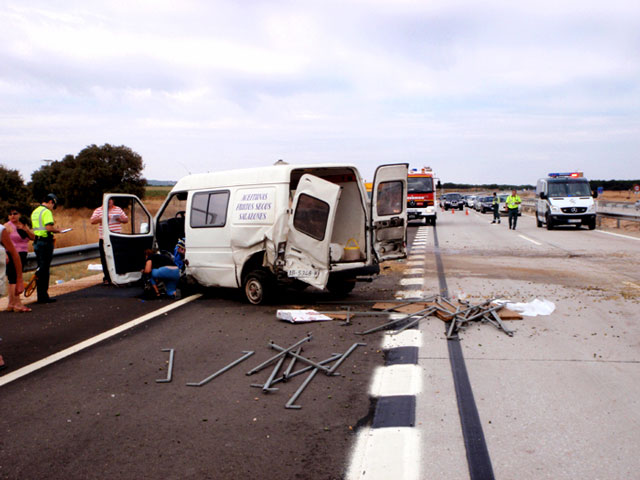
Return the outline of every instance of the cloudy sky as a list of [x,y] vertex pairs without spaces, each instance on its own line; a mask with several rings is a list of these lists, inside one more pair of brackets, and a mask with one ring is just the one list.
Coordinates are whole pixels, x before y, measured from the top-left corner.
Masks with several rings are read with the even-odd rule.
[[539,0],[528,2],[508,0],[317,0],[226,0],[132,0],[126,1],[0,0],[0,164],[20,170],[25,180],[48,159],[58,160],[91,144],[126,145],[144,157],[146,179],[176,180],[189,173],[271,164],[279,158],[292,163],[344,162],[356,164],[368,179],[377,164],[407,162],[413,167],[431,166],[443,181],[478,183],[532,183],[545,172],[578,169],[597,179],[640,179],[640,3],[636,0]]

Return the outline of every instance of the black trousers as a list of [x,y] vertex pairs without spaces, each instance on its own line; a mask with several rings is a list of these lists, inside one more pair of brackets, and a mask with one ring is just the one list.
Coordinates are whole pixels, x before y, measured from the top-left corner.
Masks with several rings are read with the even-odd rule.
[[38,269],[37,272],[37,300],[41,302],[49,299],[48,291],[50,275],[50,267],[53,256],[53,252],[54,248],[53,239],[45,239],[37,238],[34,244],[34,251],[36,255]]
[[499,206],[493,206],[493,221],[496,222],[500,222]]
[[512,208],[508,209],[508,213],[509,227],[515,229],[516,227],[518,216],[518,208],[516,208],[510,209]]

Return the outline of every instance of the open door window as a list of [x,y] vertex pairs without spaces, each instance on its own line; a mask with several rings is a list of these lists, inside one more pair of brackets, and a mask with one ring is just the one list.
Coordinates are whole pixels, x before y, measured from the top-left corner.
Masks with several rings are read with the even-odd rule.
[[406,257],[407,196],[407,184],[408,164],[394,164],[390,165],[382,165],[376,169],[372,190],[371,215],[371,225],[373,249],[379,262]]
[[289,219],[289,230],[285,255],[285,270],[289,277],[293,277],[318,288],[324,288],[328,280],[330,264],[330,245],[337,206],[340,195],[341,187],[335,184],[305,173],[300,179],[293,202],[293,212]]
[[[145,259],[144,251],[153,247],[154,236],[153,219],[148,211],[136,196],[125,194],[105,194],[103,198],[103,211],[102,226],[105,254],[108,271],[113,283],[119,285],[136,281],[141,278],[141,272],[144,267]],[[111,200],[116,208],[115,212],[121,212],[119,220],[110,219],[108,205]]]

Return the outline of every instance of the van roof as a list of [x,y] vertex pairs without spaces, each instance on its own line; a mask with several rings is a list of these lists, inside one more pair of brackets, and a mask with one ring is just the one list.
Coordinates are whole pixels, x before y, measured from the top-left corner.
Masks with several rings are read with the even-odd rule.
[[292,170],[303,170],[316,171],[326,169],[337,170],[337,175],[341,170],[345,173],[357,172],[356,165],[322,163],[320,164],[281,164],[261,167],[227,170],[215,172],[188,175],[179,180],[173,188],[171,192],[224,187],[276,183],[289,183]]

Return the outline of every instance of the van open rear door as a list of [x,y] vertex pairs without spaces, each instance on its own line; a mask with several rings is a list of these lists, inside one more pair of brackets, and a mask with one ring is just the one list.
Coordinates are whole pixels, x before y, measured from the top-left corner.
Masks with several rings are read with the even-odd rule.
[[[107,266],[112,282],[117,285],[125,284],[139,280],[145,261],[144,249],[152,248],[154,236],[153,221],[152,216],[136,196],[127,194],[105,194],[103,198],[103,210],[102,227],[106,260]],[[126,217],[126,223],[118,223],[109,230],[108,204],[111,199],[114,205],[121,208]]]
[[337,206],[340,195],[341,187],[335,184],[305,173],[300,179],[293,202],[293,212],[289,219],[289,230],[287,244],[285,252],[285,270],[289,276],[297,279],[318,288],[322,288],[326,286],[329,274],[330,258],[330,245]]
[[407,197],[407,184],[408,164],[392,164],[379,166],[376,170],[372,190],[371,217],[372,245],[378,261],[406,258]]

